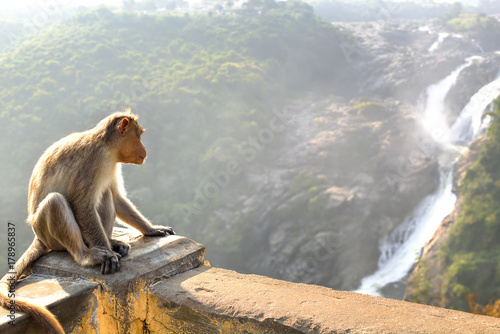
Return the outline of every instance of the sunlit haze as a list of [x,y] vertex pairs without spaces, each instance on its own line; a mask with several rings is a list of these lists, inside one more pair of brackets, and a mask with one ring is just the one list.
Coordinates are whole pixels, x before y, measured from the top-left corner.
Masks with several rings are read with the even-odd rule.
[[[68,6],[70,7],[75,6],[95,6],[103,4],[104,5],[111,5],[118,6],[122,4],[123,0],[51,0],[20,0],[16,1],[4,1],[0,2],[0,9],[5,10],[13,10],[21,8],[33,8],[37,6],[43,8],[50,6],[61,6],[65,7]],[[413,2],[420,3],[427,3],[432,2],[439,3],[443,3],[445,2],[450,3],[457,2],[454,0],[436,0],[432,1],[424,0],[415,1]],[[460,2],[468,5],[475,5],[479,2],[476,0],[466,0]],[[186,2],[193,3],[200,3],[204,1],[200,0],[189,0]],[[403,2],[408,0],[401,0],[395,2]],[[218,2],[213,0],[207,2]],[[138,0],[137,2],[142,2]]]
[[[0,0],[0,156],[5,157],[0,168],[0,245],[7,245],[7,224],[16,224],[17,257],[32,243],[34,231],[42,242],[56,249],[92,243],[94,224],[102,242],[109,249],[113,214],[148,235],[157,227],[144,227],[146,216],[153,225],[174,227],[176,233],[205,245],[210,263],[216,268],[386,297],[417,301],[467,311],[473,295],[482,306],[500,299],[500,210],[500,97],[500,0]],[[143,214],[127,212],[122,194],[117,194],[116,158],[129,151],[128,139],[119,139],[125,120],[116,119],[87,132],[112,112],[130,109],[140,117],[149,159],[143,166],[123,166],[123,176],[129,198]],[[72,243],[43,241],[44,230],[61,229],[81,232]],[[14,262],[5,247],[0,253],[0,268]],[[53,206],[66,214],[52,217]],[[142,147],[139,155],[130,162],[145,157]],[[107,264],[109,257],[92,263]]]

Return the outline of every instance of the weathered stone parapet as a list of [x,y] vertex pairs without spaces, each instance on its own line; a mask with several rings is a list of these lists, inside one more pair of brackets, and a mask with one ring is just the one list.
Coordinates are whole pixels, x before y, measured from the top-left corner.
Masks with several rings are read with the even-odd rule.
[[459,333],[500,333],[500,319],[475,315],[468,313],[343,291],[337,291],[320,286],[292,283],[255,275],[246,275],[223,269],[202,266],[158,283],[151,287],[149,295],[148,328],[155,333],[177,332],[202,333],[272,332],[279,333]]
[[[334,290],[320,286],[292,283],[261,276],[240,274],[232,271],[200,265],[204,262],[204,247],[196,242],[177,236],[158,238],[141,237],[128,231],[122,231],[121,239],[129,241],[132,245],[129,255],[121,260],[121,271],[112,275],[100,275],[98,267],[84,268],[77,266],[66,252],[54,252],[47,254],[37,261],[33,268],[33,274],[18,285],[16,295],[31,299],[49,308],[59,318],[67,333],[255,333],[259,332],[280,333],[383,333],[387,332],[408,333],[500,333],[500,319],[405,302]],[[16,327],[9,326],[8,310],[0,309],[0,333],[33,333],[39,330],[37,322],[23,314],[16,314]]]
[[[98,297],[99,283],[86,280],[67,277],[59,277],[40,275],[35,274],[30,276],[17,285],[16,290],[16,296],[21,296],[46,307],[52,312],[57,315],[64,328],[71,328],[77,331],[82,327],[80,320],[86,317],[88,313],[97,303]],[[15,313],[15,326],[11,326],[8,322],[14,319],[9,317],[10,313],[6,310],[0,308],[0,333],[34,333],[39,332],[38,323],[34,322],[32,318],[23,313]]]
[[[118,239],[128,242],[131,246],[129,254],[120,260],[121,270],[117,273],[110,275],[101,275],[98,267],[79,267],[67,252],[49,252],[34,263],[32,270],[33,275],[19,284],[16,289],[16,296],[32,299],[36,290],[41,297],[33,299],[50,309],[58,318],[66,331],[74,333],[143,333],[147,326],[144,321],[147,315],[149,286],[156,282],[194,268],[203,263],[205,250],[204,246],[189,239],[179,236],[157,237],[143,237],[134,230],[115,229],[114,236]],[[9,312],[0,308],[0,332],[9,331],[13,333],[30,333],[37,332],[37,323],[20,313],[16,314],[16,327],[11,327],[6,320]],[[84,311],[78,313],[75,303],[71,301],[76,298],[81,301],[78,307]],[[74,283],[79,288],[69,289]],[[89,288],[93,289],[91,294],[86,293]],[[38,284],[32,284],[37,280]]]

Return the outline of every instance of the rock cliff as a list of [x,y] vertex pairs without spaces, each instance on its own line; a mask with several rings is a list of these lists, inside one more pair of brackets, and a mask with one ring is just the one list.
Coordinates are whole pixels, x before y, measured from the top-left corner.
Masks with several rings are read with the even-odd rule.
[[[213,263],[218,266],[299,282],[315,283],[339,289],[350,290],[357,288],[362,278],[377,269],[380,241],[403,221],[423,198],[436,189],[438,181],[437,146],[421,131],[419,98],[428,86],[446,77],[469,56],[472,42],[463,36],[450,35],[439,42],[442,29],[436,21],[393,21],[364,23],[341,23],[340,27],[353,33],[353,39],[344,41],[342,47],[349,64],[341,80],[346,83],[340,90],[325,88],[302,98],[284,108],[282,128],[269,141],[253,138],[256,143],[249,161],[242,164],[242,174],[221,191],[221,199],[196,219],[208,219],[209,223],[199,233],[213,252]],[[480,84],[498,72],[494,65],[500,58],[500,54],[483,55],[484,59],[460,76],[456,85],[448,95],[449,122],[456,118],[467,99],[474,94]]]

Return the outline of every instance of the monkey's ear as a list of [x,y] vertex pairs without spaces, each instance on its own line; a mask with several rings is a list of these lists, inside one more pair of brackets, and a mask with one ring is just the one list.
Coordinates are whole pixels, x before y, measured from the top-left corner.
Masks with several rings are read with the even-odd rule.
[[121,122],[120,126],[119,127],[119,134],[123,136],[124,135],[126,134],[129,128],[129,120],[126,118],[124,118]]

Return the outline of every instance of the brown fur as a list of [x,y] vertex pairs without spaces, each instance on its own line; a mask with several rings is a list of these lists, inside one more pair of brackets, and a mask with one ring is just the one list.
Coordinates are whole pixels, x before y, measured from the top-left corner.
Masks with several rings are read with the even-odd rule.
[[[128,253],[129,245],[110,238],[116,216],[125,223],[135,228],[145,235],[154,236],[163,236],[175,233],[170,227],[154,226],[143,216],[127,198],[124,191],[120,163],[142,164],[146,157],[146,150],[139,137],[145,130],[137,123],[137,116],[128,111],[115,113],[99,122],[93,129],[79,133],[74,133],[56,142],[46,150],[35,166],[30,182],[28,198],[28,222],[32,227],[36,235],[33,243],[16,264],[17,280],[24,270],[28,267],[39,257],[49,250],[67,250],[78,264],[82,266],[101,265],[101,274],[110,274],[120,270],[119,259]],[[62,328],[55,317],[44,308],[24,300],[15,299],[19,310],[29,313],[50,333],[63,333]],[[2,284],[0,295],[0,303],[5,307],[10,301],[7,295],[6,285]],[[7,275],[3,278],[2,283],[6,282]]]

